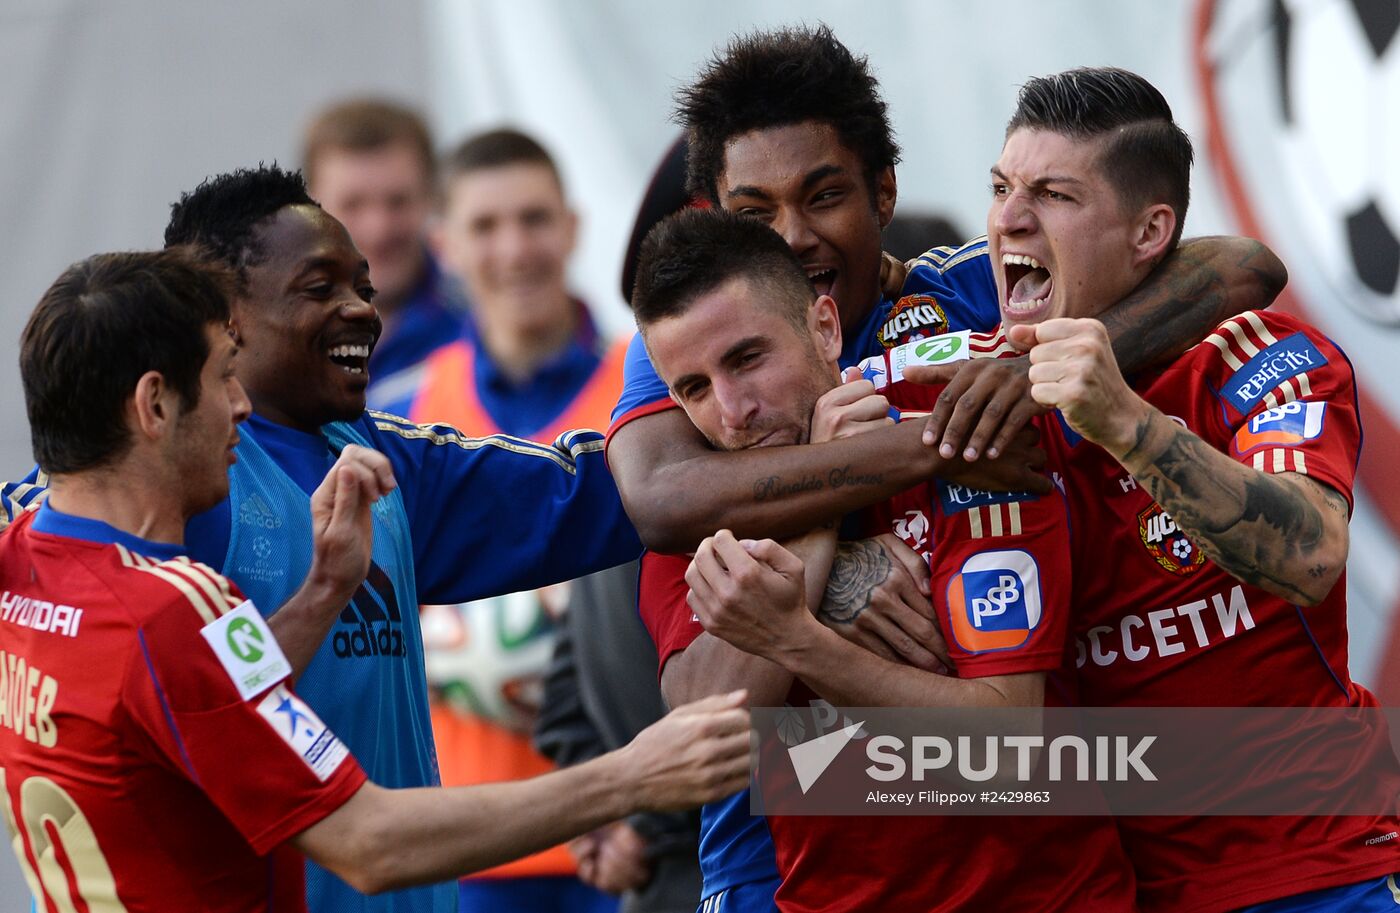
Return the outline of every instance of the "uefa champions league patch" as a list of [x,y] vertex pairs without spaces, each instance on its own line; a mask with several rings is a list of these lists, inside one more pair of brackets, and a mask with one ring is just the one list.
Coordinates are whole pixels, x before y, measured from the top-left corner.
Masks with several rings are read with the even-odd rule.
[[296,751],[319,779],[324,782],[332,775],[348,755],[348,749],[305,703],[301,700],[283,683],[269,693],[257,706],[258,711],[287,743]]
[[862,378],[872,383],[876,390],[881,390],[888,386],[888,372],[885,362],[885,355],[879,355],[864,359],[856,366]]

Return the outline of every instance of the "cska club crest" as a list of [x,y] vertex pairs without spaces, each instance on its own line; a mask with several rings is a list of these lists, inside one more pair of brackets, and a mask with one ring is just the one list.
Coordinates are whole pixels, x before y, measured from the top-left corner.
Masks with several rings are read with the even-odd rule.
[[911,295],[900,299],[892,308],[879,333],[879,341],[887,349],[906,343],[928,338],[947,332],[948,326],[945,313],[935,297],[926,295]]
[[1176,525],[1169,514],[1154,503],[1138,514],[1139,530],[1141,541],[1149,553],[1163,569],[1180,576],[1189,576],[1199,571],[1205,562],[1205,555]]

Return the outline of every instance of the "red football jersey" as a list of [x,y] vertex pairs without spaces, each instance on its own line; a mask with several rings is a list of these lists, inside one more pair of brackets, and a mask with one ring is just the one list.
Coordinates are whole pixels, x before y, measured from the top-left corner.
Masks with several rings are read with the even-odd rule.
[[[1111,818],[1018,817],[774,816],[767,818],[783,880],[775,900],[782,911],[951,910],[1132,911],[1134,883]],[[890,530],[931,561],[935,612],[959,677],[982,677],[1055,670],[1065,663],[1070,611],[1069,545],[1063,534],[1067,507],[1061,494],[993,493],[932,481],[871,509],[861,522],[868,535]],[[656,643],[662,665],[704,631],[685,601],[687,557],[649,554],[643,561],[640,604],[643,618]],[[884,390],[894,406],[910,410],[930,407],[939,390],[899,382]],[[788,697],[791,704],[805,705],[817,696],[799,682]]]
[[202,565],[175,556],[176,548],[139,541],[94,521],[66,516],[47,507],[16,520],[0,538],[0,794],[18,858],[42,911],[98,909],[116,911],[304,911],[303,859],[283,843],[341,806],[366,780],[343,746],[288,688],[268,631],[248,616],[256,612],[228,580]]
[[[1234,578],[1208,560],[1132,477],[1107,453],[1064,430],[1065,476],[1075,534],[1075,662],[1080,699],[1085,706],[1375,706],[1375,697],[1348,677],[1345,580],[1319,605],[1304,609]],[[1253,311],[1227,321],[1160,375],[1140,380],[1136,389],[1149,402],[1220,451],[1262,473],[1302,473],[1340,492],[1349,501],[1360,440],[1353,375],[1345,355],[1316,330],[1286,315]],[[1133,817],[1119,820],[1125,845],[1137,871],[1144,911],[1223,910],[1400,871],[1400,841],[1372,840],[1400,829],[1394,817],[1269,818],[1265,817]],[[1390,751],[1385,743],[1359,738],[1356,753]],[[1278,733],[1280,753],[1307,750]]]

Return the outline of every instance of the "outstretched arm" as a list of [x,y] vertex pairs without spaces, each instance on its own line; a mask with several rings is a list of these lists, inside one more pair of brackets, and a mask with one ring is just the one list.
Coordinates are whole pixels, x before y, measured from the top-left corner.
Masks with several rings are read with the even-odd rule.
[[1113,352],[1122,373],[1129,375],[1166,364],[1199,342],[1223,320],[1250,310],[1268,309],[1287,282],[1287,269],[1266,245],[1250,238],[1211,236],[1183,241],[1136,290],[1100,316],[1112,342]]
[[627,746],[588,762],[528,780],[465,787],[387,790],[368,782],[337,810],[292,839],[297,848],[365,893],[455,878],[546,848],[638,811],[666,811],[692,807],[736,792],[748,783],[748,714],[740,707],[746,696],[740,691],[682,707],[646,729]]

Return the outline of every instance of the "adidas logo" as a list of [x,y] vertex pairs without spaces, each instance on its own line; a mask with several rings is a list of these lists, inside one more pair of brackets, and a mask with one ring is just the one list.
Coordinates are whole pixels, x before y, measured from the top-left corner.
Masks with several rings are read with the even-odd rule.
[[239,520],[241,524],[269,530],[280,528],[283,524],[281,517],[276,513],[272,509],[260,494],[254,493],[244,500],[239,507]]
[[333,649],[336,656],[343,659],[382,656],[401,658],[406,654],[401,612],[393,586],[387,575],[378,565],[372,563],[367,578],[356,591],[351,601],[340,614],[337,627],[333,635]]

